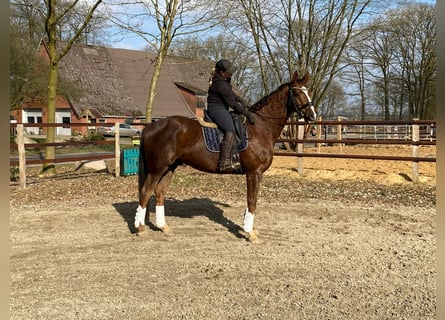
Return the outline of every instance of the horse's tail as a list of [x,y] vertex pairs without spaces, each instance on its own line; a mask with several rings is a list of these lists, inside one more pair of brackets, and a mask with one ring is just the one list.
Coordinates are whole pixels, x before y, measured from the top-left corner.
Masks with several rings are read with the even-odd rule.
[[145,173],[147,172],[145,167],[144,154],[144,135],[145,127],[141,134],[140,140],[139,151],[139,159],[138,178],[138,189],[140,195],[143,186],[145,182],[147,174]]

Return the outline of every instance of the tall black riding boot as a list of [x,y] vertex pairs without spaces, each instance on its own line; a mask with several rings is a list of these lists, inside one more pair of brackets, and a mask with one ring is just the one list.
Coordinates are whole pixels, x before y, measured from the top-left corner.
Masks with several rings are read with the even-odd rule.
[[233,132],[227,132],[224,137],[223,141],[221,143],[221,147],[220,158],[218,166],[218,172],[222,172],[228,169],[235,169],[233,165],[232,166],[231,155],[231,150],[235,141],[235,136]]

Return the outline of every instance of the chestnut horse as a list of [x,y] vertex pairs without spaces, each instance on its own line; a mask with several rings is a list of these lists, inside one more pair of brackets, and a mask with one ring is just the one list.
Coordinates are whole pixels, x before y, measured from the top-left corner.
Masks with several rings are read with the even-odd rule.
[[[153,191],[156,198],[155,212],[156,216],[156,226],[166,233],[170,230],[165,221],[164,202],[167,188],[170,183],[176,168],[183,163],[204,172],[217,173],[217,166],[220,153],[207,151],[203,137],[202,127],[197,120],[179,116],[172,116],[152,123],[145,127],[141,135],[139,173],[139,204],[135,216],[135,226],[140,234],[147,232],[145,221],[146,209]],[[263,173],[268,169],[272,162],[275,142],[291,114],[295,111],[307,123],[316,119],[316,113],[308,91],[305,86],[308,80],[308,73],[301,80],[295,71],[290,82],[281,85],[274,91],[250,107],[249,110],[257,115],[257,121],[253,125],[247,122],[248,148],[239,154],[240,163],[246,175],[247,189],[247,207],[244,215],[243,230],[248,234],[247,238],[252,241],[257,238],[253,228],[254,216],[256,212],[257,197]]]

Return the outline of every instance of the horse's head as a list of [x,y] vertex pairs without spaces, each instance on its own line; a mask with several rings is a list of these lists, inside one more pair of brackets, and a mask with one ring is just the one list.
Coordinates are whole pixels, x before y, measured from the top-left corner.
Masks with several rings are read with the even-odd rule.
[[307,72],[304,77],[300,79],[298,78],[298,74],[295,70],[291,81],[289,84],[289,91],[288,106],[290,110],[298,113],[299,118],[303,118],[307,122],[316,120],[317,115],[315,111],[315,108],[306,85],[309,77]]

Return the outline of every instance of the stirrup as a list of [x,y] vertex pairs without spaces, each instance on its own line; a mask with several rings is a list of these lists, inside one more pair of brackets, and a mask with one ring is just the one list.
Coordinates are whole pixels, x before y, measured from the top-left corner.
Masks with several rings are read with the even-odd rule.
[[218,164],[217,171],[219,172],[223,172],[227,170],[232,168],[232,165],[233,164],[225,162],[227,163],[222,163]]
[[241,164],[239,162],[233,163],[232,161],[231,168],[234,170],[239,170],[241,168]]
[[218,168],[216,169],[220,172],[223,172],[229,169],[237,170],[238,169],[241,167],[240,164],[241,163],[233,163],[232,161],[228,161],[223,163],[218,164]]

